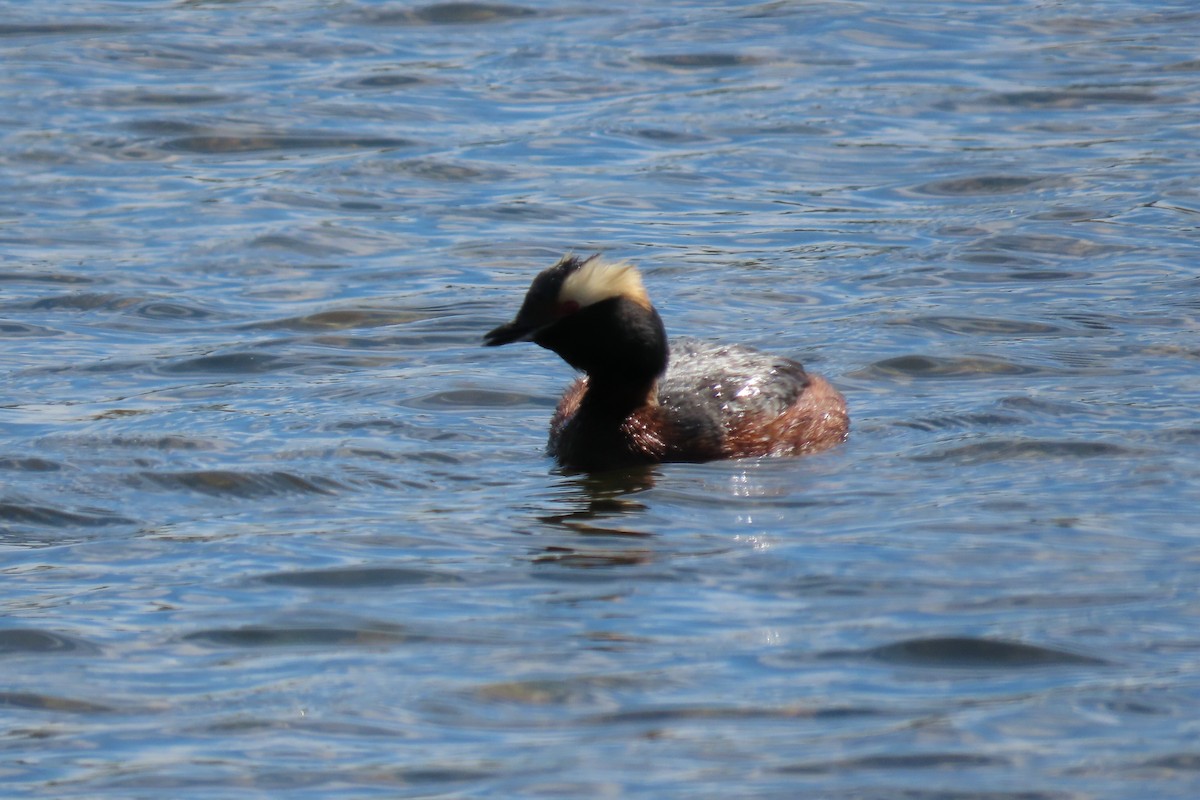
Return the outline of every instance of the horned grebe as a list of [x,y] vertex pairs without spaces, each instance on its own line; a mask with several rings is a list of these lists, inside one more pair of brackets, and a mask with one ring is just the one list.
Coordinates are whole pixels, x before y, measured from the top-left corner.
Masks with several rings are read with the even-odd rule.
[[668,346],[665,329],[644,288],[639,272],[631,264],[567,255],[535,278],[515,319],[485,335],[486,347],[528,340],[557,353],[572,366],[586,373],[565,392],[551,421],[548,450],[565,468],[591,471],[664,461],[689,462],[753,456],[788,456],[819,451],[845,441],[850,423],[842,395],[820,376],[807,373],[800,363],[740,346],[719,346],[681,337]]

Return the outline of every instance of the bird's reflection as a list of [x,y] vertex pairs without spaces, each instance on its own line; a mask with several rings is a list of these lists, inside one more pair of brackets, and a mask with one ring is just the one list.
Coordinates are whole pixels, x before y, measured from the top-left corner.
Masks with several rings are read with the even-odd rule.
[[[686,495],[690,503],[721,506],[726,524],[733,523],[729,541],[742,540],[746,527],[754,527],[763,508],[760,502],[792,492],[791,481],[782,481],[780,472],[772,469],[771,460],[748,460],[731,469],[731,464],[676,465],[666,468],[659,465],[591,474],[560,472],[559,493],[553,504],[556,510],[536,517],[545,528],[570,534],[545,547],[534,561],[587,568],[648,563],[655,558],[658,549],[650,546],[652,539],[662,535],[662,522],[654,510],[662,505],[645,494],[656,487],[662,494],[657,500],[677,494]],[[663,485],[662,469],[672,469],[668,485]]]
[[562,495],[555,504],[566,510],[538,516],[539,522],[551,529],[561,529],[577,537],[578,545],[560,543],[546,547],[535,559],[535,563],[550,563],[581,568],[620,566],[644,563],[652,559],[652,552],[644,547],[634,547],[618,544],[618,540],[641,540],[655,535],[636,526],[637,517],[649,509],[636,496],[654,487],[656,473],[654,467],[646,466],[598,473],[576,473],[562,472]]

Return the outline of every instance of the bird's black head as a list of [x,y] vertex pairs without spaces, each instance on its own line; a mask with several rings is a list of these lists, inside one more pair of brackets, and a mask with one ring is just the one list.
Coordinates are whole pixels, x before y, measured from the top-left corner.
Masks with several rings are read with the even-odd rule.
[[541,272],[534,280],[515,319],[511,322],[496,328],[485,335],[484,346],[498,346],[517,341],[530,341],[535,331],[558,320],[579,308],[577,301],[564,297],[564,284],[569,277],[577,273],[584,264],[597,259],[597,254],[586,260],[568,254],[553,266]]
[[497,346],[517,341],[531,341],[556,352],[573,366],[589,373],[593,378],[609,376],[651,381],[665,370],[667,358],[666,338],[661,321],[649,300],[637,270],[627,263],[603,261],[597,254],[585,259],[569,255],[535,277],[515,320],[490,331],[484,338],[485,346]]

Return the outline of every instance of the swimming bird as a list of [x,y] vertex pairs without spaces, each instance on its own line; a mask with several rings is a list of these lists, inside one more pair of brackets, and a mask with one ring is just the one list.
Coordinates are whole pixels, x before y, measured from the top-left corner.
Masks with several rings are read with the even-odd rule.
[[605,260],[599,254],[584,258],[568,255],[535,277],[514,320],[485,334],[485,347],[529,340],[560,355],[569,365],[585,373],[563,395],[552,418],[547,451],[566,469],[596,471],[660,462],[692,462],[743,457],[800,455],[826,449],[846,440],[850,422],[843,397],[826,379],[806,371],[799,362],[738,345],[715,345],[684,337],[669,343],[660,317],[649,298],[638,270],[627,262]]

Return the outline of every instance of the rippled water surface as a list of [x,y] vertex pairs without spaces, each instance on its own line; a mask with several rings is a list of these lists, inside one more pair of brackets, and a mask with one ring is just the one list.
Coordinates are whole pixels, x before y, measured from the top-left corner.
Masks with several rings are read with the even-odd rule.
[[[0,772],[6,795],[55,798],[428,797],[1184,798],[1200,794],[1200,420],[1200,78],[1194,2],[1076,2],[446,3],[81,1],[0,5],[0,562],[2,569]],[[813,458],[683,465],[592,478],[560,472],[542,453],[547,420],[570,369],[535,346],[483,350],[481,334],[513,314],[532,275],[570,249],[636,260],[672,333],[743,342],[801,359],[845,391],[855,425],[847,445]]]

